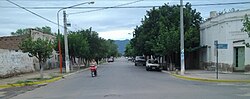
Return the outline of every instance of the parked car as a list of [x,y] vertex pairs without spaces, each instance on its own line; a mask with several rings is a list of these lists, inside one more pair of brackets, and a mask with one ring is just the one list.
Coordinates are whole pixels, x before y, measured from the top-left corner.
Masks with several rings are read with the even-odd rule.
[[114,62],[114,58],[113,57],[109,57],[111,58],[108,58],[108,62]]
[[146,60],[144,56],[136,56],[135,61],[135,66],[141,65],[146,66]]
[[128,61],[132,61],[134,59],[132,57],[128,57]]
[[157,70],[161,71],[162,69],[160,65],[159,64],[158,60],[157,60],[150,59],[146,61],[146,69],[147,71],[152,70]]

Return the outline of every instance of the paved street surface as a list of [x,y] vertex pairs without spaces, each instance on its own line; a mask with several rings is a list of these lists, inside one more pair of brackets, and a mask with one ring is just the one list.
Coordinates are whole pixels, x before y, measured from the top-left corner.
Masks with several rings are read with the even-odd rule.
[[132,62],[128,62],[125,58],[115,59],[115,62],[102,65],[98,68],[98,77],[91,78],[89,71],[82,72],[69,76],[64,79],[47,85],[25,93],[12,98],[13,99],[250,99],[250,84],[236,84],[216,83],[212,83],[189,81],[183,80],[175,78],[166,73],[154,71],[147,72],[144,66],[134,66]]

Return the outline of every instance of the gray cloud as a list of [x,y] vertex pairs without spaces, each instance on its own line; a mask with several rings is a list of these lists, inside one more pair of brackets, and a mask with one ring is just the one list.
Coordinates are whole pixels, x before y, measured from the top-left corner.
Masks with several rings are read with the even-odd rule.
[[[72,25],[71,30],[84,29],[91,27],[98,32],[102,32],[122,29],[123,30],[127,30],[135,28],[135,26],[141,24],[141,20],[144,16],[149,8],[147,9],[108,9],[100,11],[80,14],[68,15],[68,20]],[[0,0],[0,9],[1,14],[0,19],[0,36],[6,35],[10,35],[10,32],[16,31],[17,29],[22,28],[36,27],[49,26],[52,28],[52,31],[57,32],[57,25],[48,22],[34,15],[19,8],[1,8],[2,7],[16,7],[9,3],[4,0]],[[11,0],[23,6],[27,6],[31,7],[38,6],[68,6],[84,2],[87,0]],[[249,4],[245,5],[223,6],[206,6],[202,7],[198,6],[193,6],[197,11],[201,12],[203,17],[207,18],[209,16],[209,12],[213,10],[217,11],[221,11],[225,9],[229,9],[233,8],[238,9],[249,9]],[[179,0],[144,0],[144,1],[129,5],[130,6],[137,6],[148,5],[146,6],[155,5],[160,6],[165,3],[169,3],[170,5],[175,4],[179,4]],[[95,0],[95,4],[91,5],[82,5],[87,7],[97,6],[95,7],[102,6],[113,6],[124,3],[135,1],[136,0]],[[32,11],[53,21],[56,22],[56,14],[59,9],[42,9],[44,10],[31,9]],[[234,0],[206,0],[208,1],[200,0],[184,0],[184,5],[186,1],[187,2],[191,2],[193,4],[215,3],[232,2],[238,2]],[[65,11],[68,13],[73,12],[86,11],[91,9],[69,9]],[[60,14],[60,24],[62,24],[62,11]],[[248,1],[250,0],[241,0],[241,2]]]

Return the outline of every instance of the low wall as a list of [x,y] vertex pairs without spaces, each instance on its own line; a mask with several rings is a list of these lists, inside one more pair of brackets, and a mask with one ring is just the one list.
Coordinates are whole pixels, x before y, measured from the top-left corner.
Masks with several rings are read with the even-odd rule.
[[31,72],[35,71],[33,64],[33,58],[30,58],[27,53],[17,52],[2,52],[4,53],[0,53],[0,78],[10,77],[13,76],[23,73]]

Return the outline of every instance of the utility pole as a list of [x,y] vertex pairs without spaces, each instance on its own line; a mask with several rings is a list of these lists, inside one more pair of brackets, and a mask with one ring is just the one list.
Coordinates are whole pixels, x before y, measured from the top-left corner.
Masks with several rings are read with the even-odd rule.
[[[63,65],[62,59],[63,61],[62,55],[61,46],[60,39],[61,39],[60,35],[59,24],[58,25],[58,43],[59,57],[59,61],[60,69],[60,73],[62,73],[62,63]],[[58,18],[58,15],[57,16]],[[59,22],[58,21],[58,23],[59,23]]]
[[[63,14],[64,18],[64,31],[65,37],[64,35],[65,47],[65,58],[66,68],[66,72],[70,72],[69,67],[69,59],[68,50],[68,46],[67,31],[66,13],[65,10]],[[94,4],[94,2],[85,2],[83,3],[82,3],[74,5],[67,7],[62,8],[58,10],[57,15],[58,32],[58,38],[59,36],[60,32],[59,25],[60,27],[59,22],[59,13],[62,9],[63,10],[71,8],[85,4]],[[62,56],[61,51],[62,53],[60,43],[60,39],[58,39],[58,46],[60,58],[59,57],[60,61],[60,71],[62,74]]]
[[67,22],[66,15],[66,11],[63,11],[63,15],[64,25],[64,36],[65,50],[65,59],[66,71],[67,73],[70,72],[69,63],[69,59],[68,46],[68,39],[67,35],[68,37],[67,32]]
[[183,0],[180,0],[180,37],[181,35],[180,40],[181,46],[180,44],[181,52],[181,75],[184,75],[185,71],[185,63],[184,48],[184,33],[183,18]]

